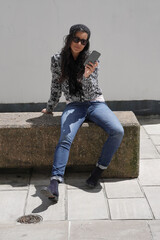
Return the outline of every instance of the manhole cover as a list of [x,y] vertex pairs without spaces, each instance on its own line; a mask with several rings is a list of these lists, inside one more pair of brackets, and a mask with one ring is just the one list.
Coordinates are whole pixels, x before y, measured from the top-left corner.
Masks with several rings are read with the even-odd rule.
[[38,215],[25,215],[17,219],[17,222],[24,224],[38,223],[39,222],[43,220],[44,219],[40,216]]

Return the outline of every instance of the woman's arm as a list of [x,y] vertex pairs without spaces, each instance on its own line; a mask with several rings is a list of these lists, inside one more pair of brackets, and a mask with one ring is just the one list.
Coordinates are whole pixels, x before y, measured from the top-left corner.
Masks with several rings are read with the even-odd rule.
[[42,112],[45,113],[51,113],[58,103],[60,98],[62,94],[62,90],[61,85],[59,81],[59,80],[61,73],[61,72],[57,56],[55,55],[54,55],[51,60],[51,69],[52,75],[51,90],[50,97],[47,103],[47,105],[46,109],[43,109]]
[[[99,64],[99,59],[98,62],[94,64],[92,64],[90,68],[88,66],[88,70],[86,67],[85,71],[82,81],[82,87],[84,95],[89,99],[94,99],[96,94],[98,93],[98,94],[102,93],[101,89],[99,87],[98,80]],[[88,71],[89,69],[89,73]]]

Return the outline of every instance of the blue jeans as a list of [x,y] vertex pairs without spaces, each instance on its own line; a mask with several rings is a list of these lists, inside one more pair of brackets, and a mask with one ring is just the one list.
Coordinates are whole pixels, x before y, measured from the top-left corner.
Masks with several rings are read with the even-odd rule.
[[59,141],[54,155],[54,159],[52,171],[52,178],[56,179],[62,182],[67,162],[68,162],[70,148],[73,141],[78,130],[84,121],[87,120],[91,121],[95,123],[103,129],[109,135],[108,138],[104,144],[101,154],[98,160],[97,165],[102,169],[106,169],[110,162],[114,154],[118,148],[122,140],[124,133],[123,128],[119,121],[113,112],[108,107],[105,102],[92,102],[89,101],[85,102],[73,102],[68,104],[65,109],[61,117],[61,133]]

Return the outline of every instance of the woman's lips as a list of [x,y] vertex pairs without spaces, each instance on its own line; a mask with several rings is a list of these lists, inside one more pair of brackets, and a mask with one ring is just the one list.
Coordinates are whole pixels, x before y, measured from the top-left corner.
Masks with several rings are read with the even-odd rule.
[[77,50],[82,50],[80,48],[76,47],[74,48]]

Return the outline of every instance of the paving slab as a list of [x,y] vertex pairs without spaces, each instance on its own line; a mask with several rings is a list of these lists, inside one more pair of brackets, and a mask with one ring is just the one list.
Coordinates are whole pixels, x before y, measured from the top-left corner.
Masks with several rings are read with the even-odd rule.
[[143,127],[144,126],[140,126],[140,138],[143,139],[141,138],[148,139],[149,137],[149,135],[148,135]]
[[140,169],[139,180],[141,185],[160,185],[160,159],[145,159],[140,161]]
[[157,123],[153,124],[149,124],[143,125],[143,126],[148,134],[152,135],[155,134],[160,134],[160,119],[157,119]]
[[59,220],[65,220],[65,186],[66,185],[62,184],[60,185],[59,186],[59,193],[60,195],[58,203],[55,204],[55,203],[44,196],[40,193],[42,186],[36,185],[35,186],[31,185],[29,191],[26,208],[26,210],[25,214],[27,215],[33,213],[37,214],[41,216],[42,216],[44,221]]
[[27,194],[27,190],[22,190],[24,191],[0,191],[0,223],[7,223],[16,222],[17,219],[24,214],[24,208]]
[[160,219],[160,186],[156,187],[145,187],[143,188],[149,203],[153,213],[155,217],[155,219]]
[[[90,173],[78,173],[76,174],[71,174],[71,176],[70,177],[66,177],[65,180],[65,184],[67,185],[67,189],[88,189],[88,187],[86,185],[86,178],[87,180],[90,175]],[[99,184],[96,187],[96,189],[100,189],[103,188],[103,184],[102,179]]]
[[150,135],[150,137],[154,145],[159,145],[160,147],[160,135]]
[[111,215],[111,219],[115,220],[118,219],[152,219],[153,217],[149,206],[145,198],[126,198],[124,199],[109,199],[109,206]]
[[68,190],[68,219],[71,220],[78,220],[87,219],[108,219],[109,217],[107,205],[107,200],[104,195],[103,189],[101,190],[88,190],[88,191],[80,189],[72,189]]
[[65,184],[67,185],[67,189],[73,189],[86,188],[85,182],[88,177],[89,177],[89,173],[78,173],[74,174],[70,174],[72,175],[66,177],[65,180]]
[[147,159],[145,158],[149,159],[160,158],[160,154],[158,152],[156,148],[152,142],[151,139],[141,138],[140,141],[140,159]]
[[154,240],[159,240],[160,238],[160,221],[158,220],[154,220],[152,221],[148,221],[148,223],[150,227],[153,239]]
[[157,149],[160,155],[160,146],[156,146]]
[[142,192],[138,183],[137,179],[121,180],[123,179],[111,180],[109,181],[104,179],[105,191],[106,189],[107,197],[110,198],[128,198],[130,197],[135,198],[140,197],[144,197],[143,193]]
[[68,239],[68,222],[64,221],[57,222],[55,221],[53,222],[43,222],[38,224],[34,224],[14,225],[0,225],[0,239],[7,240],[23,240],[21,239],[28,240],[54,240],[52,239],[60,240],[64,240]]
[[90,239],[97,240],[101,240],[99,239],[108,240],[136,240],[134,239],[141,240],[150,240],[152,239],[149,227],[145,221],[118,221],[102,220],[98,220],[100,221],[94,220],[96,221],[73,221],[71,222],[70,231],[70,236],[69,240],[92,240]]
[[20,174],[16,173],[8,174],[10,173],[6,174],[7,173],[3,174],[0,174],[0,190],[13,190],[28,189],[29,183],[29,178],[30,178],[29,174]]
[[38,172],[34,173],[33,174],[31,178],[30,184],[33,185],[40,185],[40,186],[44,185],[48,185],[50,183],[50,179],[51,175],[49,172],[45,173],[36,173]]

